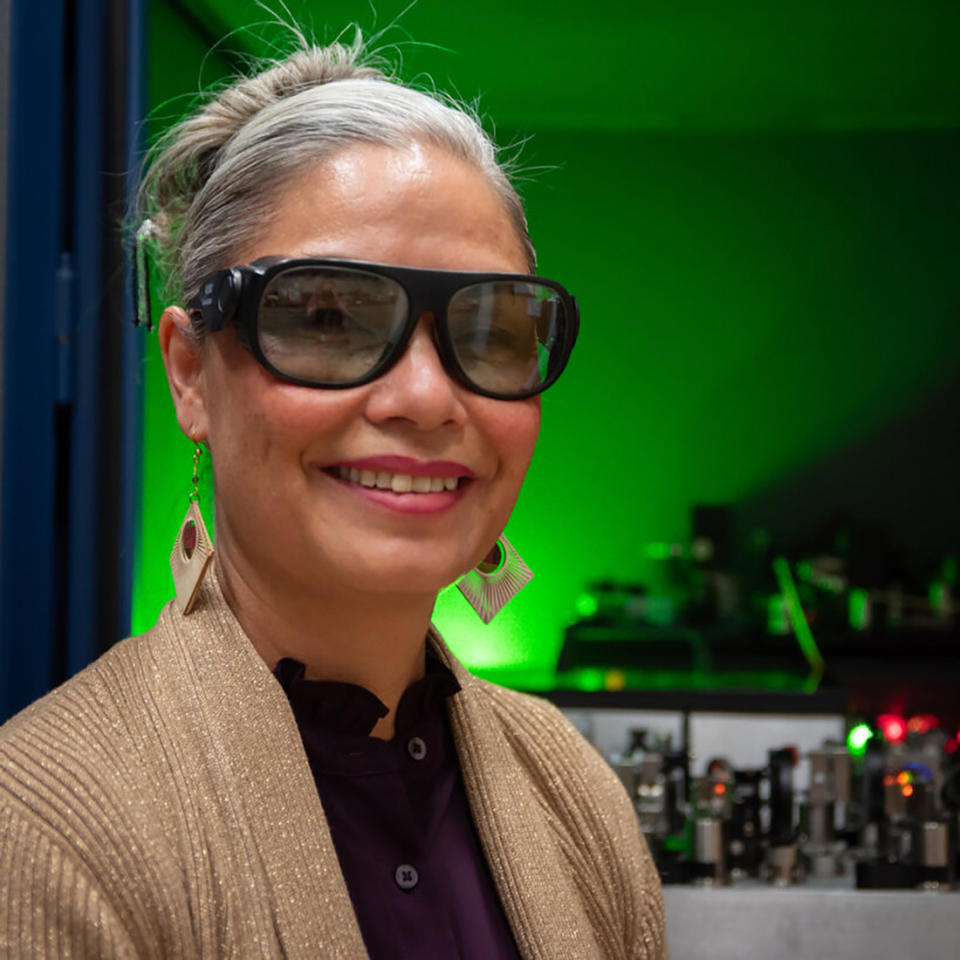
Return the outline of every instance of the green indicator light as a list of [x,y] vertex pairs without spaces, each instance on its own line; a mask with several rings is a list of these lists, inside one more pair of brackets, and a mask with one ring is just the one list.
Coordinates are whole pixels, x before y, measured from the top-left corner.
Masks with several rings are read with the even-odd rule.
[[934,611],[939,614],[947,613],[947,585],[940,582],[935,582],[931,584],[929,591],[929,602]]
[[780,594],[776,594],[769,597],[767,605],[767,633],[776,636],[788,635],[791,630],[787,609]]
[[853,589],[849,595],[849,604],[848,608],[849,622],[852,629],[862,631],[868,629],[870,616],[869,593],[864,589]]
[[605,686],[606,671],[598,668],[582,668],[574,672],[572,688],[587,691],[594,691],[603,690]]
[[682,835],[673,835],[664,838],[663,845],[665,850],[673,852],[685,852],[688,848],[688,844],[686,836]]
[[848,749],[852,755],[860,756],[865,753],[866,745],[869,740],[874,737],[874,733],[868,724],[862,723],[852,728],[847,737],[847,743]]
[[596,597],[588,593],[583,593],[576,599],[575,608],[578,615],[583,618],[588,618],[596,614],[598,607],[598,601]]
[[812,579],[813,573],[812,565],[808,562],[804,562],[797,563],[796,568],[797,576],[804,581],[809,581]]

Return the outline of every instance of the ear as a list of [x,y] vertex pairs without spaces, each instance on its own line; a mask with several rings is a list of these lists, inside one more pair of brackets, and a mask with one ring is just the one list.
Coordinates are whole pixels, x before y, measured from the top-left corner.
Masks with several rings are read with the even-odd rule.
[[205,440],[208,434],[208,420],[205,400],[203,370],[204,354],[201,344],[193,334],[189,317],[181,307],[172,306],[165,309],[160,320],[158,334],[161,353],[179,425],[185,435],[196,441]]

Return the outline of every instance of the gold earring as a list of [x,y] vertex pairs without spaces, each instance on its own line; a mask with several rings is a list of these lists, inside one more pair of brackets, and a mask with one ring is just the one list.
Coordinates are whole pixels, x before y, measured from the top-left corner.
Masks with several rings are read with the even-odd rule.
[[457,582],[457,587],[483,622],[487,625],[493,618],[533,577],[533,573],[504,535],[500,535],[494,546],[477,566]]
[[178,531],[170,557],[170,565],[175,587],[177,604],[184,615],[189,614],[193,608],[213,554],[214,547],[206,528],[199,506],[198,479],[198,469],[203,450],[198,440],[192,437],[195,447],[193,462],[192,491],[189,498],[190,504]]

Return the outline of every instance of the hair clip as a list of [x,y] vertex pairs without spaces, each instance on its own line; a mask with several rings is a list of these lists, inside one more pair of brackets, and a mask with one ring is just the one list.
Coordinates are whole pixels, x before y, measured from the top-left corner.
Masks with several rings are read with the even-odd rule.
[[135,239],[133,274],[133,288],[134,306],[133,317],[135,326],[143,324],[148,332],[153,330],[150,296],[149,262],[147,246],[149,240],[155,231],[155,224],[149,218],[144,220],[136,232]]

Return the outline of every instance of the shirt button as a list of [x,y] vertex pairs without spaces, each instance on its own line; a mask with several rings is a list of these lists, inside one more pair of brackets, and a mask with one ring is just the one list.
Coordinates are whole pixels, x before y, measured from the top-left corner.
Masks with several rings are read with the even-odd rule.
[[406,891],[412,890],[419,883],[419,876],[416,868],[408,864],[402,864],[396,868],[395,875],[395,881],[400,888]]
[[424,759],[427,753],[427,746],[424,740],[419,737],[413,737],[408,741],[407,750],[411,758],[415,760],[420,760]]

